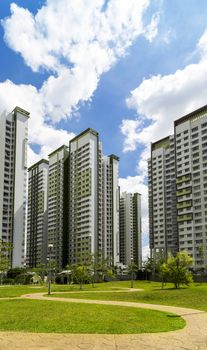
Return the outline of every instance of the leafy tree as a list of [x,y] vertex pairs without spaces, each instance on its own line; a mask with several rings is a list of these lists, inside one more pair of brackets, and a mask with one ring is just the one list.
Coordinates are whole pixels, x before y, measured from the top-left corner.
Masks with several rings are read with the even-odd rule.
[[45,279],[45,276],[47,276],[47,268],[46,264],[42,264],[44,263],[37,265],[36,267],[31,269],[31,271],[37,273],[37,276],[38,274],[41,278],[42,282],[43,283]]
[[9,258],[9,252],[11,251],[12,247],[12,245],[10,243],[6,242],[1,239],[0,240],[0,284],[2,284],[3,277],[8,270],[9,268],[10,263]]
[[7,278],[14,279],[19,275],[26,272],[27,271],[26,268],[22,267],[14,267],[16,268],[9,269],[7,273]]
[[166,258],[163,250],[162,250],[158,252],[157,252],[155,256],[155,262],[156,272],[157,270],[159,277],[161,278],[162,286],[162,290],[166,284],[168,274],[167,269],[165,264]]
[[154,263],[153,260],[153,258],[147,257],[147,260],[142,263],[142,269],[144,270],[145,274],[145,278],[147,281],[147,276],[148,272],[152,272]]
[[176,289],[181,287],[179,286],[182,285],[189,285],[192,281],[192,276],[191,272],[188,271],[188,268],[192,265],[193,261],[192,257],[189,256],[186,252],[182,251],[177,253],[176,256],[169,255],[167,259],[167,262],[163,264],[163,268],[165,272],[165,273],[168,277],[168,280],[173,283]]
[[128,266],[127,271],[129,275],[130,273],[131,279],[131,288],[133,288],[134,284],[134,278],[135,274],[138,270],[138,266],[133,262],[133,259],[130,264]]
[[169,276],[169,270],[168,265],[164,262],[160,265],[159,269],[159,273],[161,278],[162,286],[162,290],[164,287],[165,284],[166,286],[166,281],[168,280]]
[[85,281],[90,279],[90,277],[89,270],[87,265],[82,264],[78,263],[80,264],[74,264],[70,267],[72,267],[72,275],[74,279],[78,282],[80,286],[80,290],[84,289],[83,288],[83,284],[85,283]]
[[197,269],[200,271],[201,275],[201,280],[200,285],[202,282],[202,277],[204,276],[205,272],[204,262],[205,258],[204,246],[202,245],[200,245],[197,249],[198,254],[200,259],[200,268]]
[[104,281],[104,280],[106,276],[112,278],[114,275],[113,268],[112,270],[112,265],[110,259],[106,258],[104,258],[101,252],[98,252],[92,256],[92,266],[91,264],[93,277],[94,282],[97,281]]

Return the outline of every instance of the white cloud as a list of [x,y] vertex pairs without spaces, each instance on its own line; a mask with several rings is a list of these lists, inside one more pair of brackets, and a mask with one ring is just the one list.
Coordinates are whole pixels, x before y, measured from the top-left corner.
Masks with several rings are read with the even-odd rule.
[[[200,39],[197,47],[197,51],[200,55],[200,60],[196,63],[187,65],[183,70],[178,70],[173,74],[162,76],[161,75],[153,76],[149,79],[145,79],[138,87],[131,92],[130,96],[126,101],[129,108],[135,109],[138,115],[137,119],[133,120],[123,119],[121,127],[121,131],[125,137],[123,151],[128,151],[135,150],[138,144],[145,146],[144,152],[142,153],[139,164],[139,169],[141,172],[146,171],[145,161],[149,155],[149,150],[150,142],[153,142],[169,134],[173,134],[173,121],[178,118],[207,103],[206,95],[207,77],[207,29]],[[143,124],[144,120],[148,120],[148,126],[144,127]]]
[[200,53],[201,59],[207,59],[207,28],[201,37],[197,45],[197,51]]
[[145,34],[145,36],[151,43],[156,36],[157,36],[158,30],[158,26],[160,19],[160,15],[159,13],[155,13],[152,18],[151,23],[147,26]]
[[38,155],[29,148],[29,155],[28,153],[29,165],[37,161],[42,157],[47,157],[47,154],[56,148],[63,144],[68,144],[69,139],[73,138],[75,133],[68,132],[65,130],[58,130],[54,127],[46,124],[44,117],[44,112],[43,108],[42,97],[39,93],[37,89],[31,85],[17,85],[12,83],[12,82],[8,80],[0,84],[0,114],[5,109],[8,113],[16,106],[20,106],[25,109],[32,113],[29,119],[29,140],[31,144],[36,144],[40,146],[40,151]]
[[70,116],[73,111],[77,109],[80,101],[89,101],[97,87],[101,74],[109,70],[114,63],[125,54],[127,49],[139,35],[143,35],[150,41],[157,35],[158,18],[153,16],[150,25],[144,26],[142,20],[144,12],[149,5],[149,0],[122,0],[110,0],[104,11],[105,0],[99,0],[78,0],[74,3],[67,0],[47,0],[46,4],[34,15],[27,10],[11,3],[11,16],[2,21],[5,32],[4,36],[7,43],[14,51],[21,54],[26,64],[35,72],[42,69],[48,70],[51,75],[39,91],[43,102],[44,112],[54,123],[65,117]]
[[123,119],[125,120],[122,120],[122,123],[120,127],[122,133],[125,137],[124,143],[123,152],[134,151],[136,148],[137,144],[139,140],[137,130],[138,132],[138,127],[139,127],[141,123],[142,122],[136,119],[134,120]]
[[[126,54],[128,48],[139,35],[144,35],[148,41],[156,35],[158,22],[153,16],[150,25],[144,26],[142,18],[151,0],[111,0],[107,3],[103,0],[79,0],[75,2],[66,0],[47,0],[45,5],[41,7],[35,15],[27,9],[20,7],[16,3],[11,3],[11,15],[1,21],[4,29],[4,38],[9,47],[21,55],[25,62],[34,72],[47,70],[49,76],[39,89],[31,85],[16,85],[10,81],[0,83],[0,108],[10,110],[17,104],[31,112],[30,125],[30,142],[40,146],[40,156],[45,155],[46,150],[55,149],[60,143],[66,143],[74,135],[63,130],[58,130],[53,125],[62,119],[77,115],[79,104],[85,101],[90,101],[98,85],[101,75],[112,67],[118,59]],[[31,159],[36,158],[35,154],[30,151]],[[52,122],[53,126],[48,126],[48,121]]]
[[[125,119],[122,124],[126,125],[131,123],[132,128],[125,139],[124,150],[126,144],[132,144],[135,150],[138,143],[146,145],[173,132],[173,121],[189,112],[206,104],[207,66],[207,29],[200,39],[196,49],[200,55],[200,60],[196,63],[187,65],[183,70],[178,70],[173,74],[162,76],[161,75],[153,76],[149,79],[145,79],[136,89],[131,92],[130,96],[127,100],[128,107],[136,110],[139,117],[135,120],[129,120]],[[145,119],[152,123],[144,128],[141,123]]]

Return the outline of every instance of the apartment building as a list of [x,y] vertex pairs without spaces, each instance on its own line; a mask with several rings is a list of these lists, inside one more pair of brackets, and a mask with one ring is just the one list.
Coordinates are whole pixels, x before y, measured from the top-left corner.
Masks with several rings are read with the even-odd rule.
[[112,265],[116,265],[120,261],[119,252],[119,189],[118,180],[119,162],[119,158],[112,154],[113,155],[103,157],[102,164],[102,190],[103,206],[102,204],[103,212],[103,220],[102,218],[103,226],[103,255]]
[[178,249],[177,211],[176,204],[175,161],[175,157],[174,136],[170,136],[151,144],[151,158],[148,164],[148,176],[149,198],[149,214],[150,236],[150,247],[154,255],[156,251],[162,253],[165,257],[168,252],[176,253]]
[[47,245],[47,225],[48,203],[48,179],[49,163],[46,159],[42,159],[28,169],[28,203],[27,226],[27,232],[26,265],[31,268],[46,263]]
[[140,269],[142,265],[142,240],[141,217],[141,195],[138,193],[130,194],[132,193],[123,192],[120,196],[120,262],[125,265],[129,265],[133,261]]
[[[207,263],[207,106],[205,106],[184,116],[174,122],[174,160],[172,155],[171,171],[172,183],[172,188],[176,188],[175,194],[172,194],[173,198],[172,202],[171,211],[172,222],[174,222],[174,212],[176,209],[177,239],[176,243],[176,229],[173,223],[173,229],[172,236],[173,240],[176,244],[174,251],[183,250],[187,251],[193,258],[195,267],[205,266]],[[161,176],[157,168],[156,172],[153,164],[154,160],[154,144],[151,145],[152,155],[149,168],[149,177],[150,229],[150,245],[152,252],[160,248],[164,248],[166,252],[170,250],[168,244],[163,245],[163,243],[168,241],[166,229],[162,235],[160,223],[163,223],[163,227],[167,227],[167,217],[163,214],[160,218],[161,211],[154,205],[159,202],[154,201],[157,185],[157,181],[159,183]],[[205,256],[205,261],[203,262],[199,254],[199,247],[203,245]],[[167,191],[165,180],[163,183],[164,191],[160,188],[160,199],[161,201],[162,192]],[[174,197],[176,197],[176,201],[174,205]],[[175,169],[173,175],[173,166]],[[166,172],[163,176],[166,178]],[[159,222],[163,217],[163,221]]]
[[17,106],[10,114],[4,113],[0,116],[0,189],[0,237],[3,241],[12,243],[13,248],[10,254],[10,262],[12,267],[23,266],[25,261],[25,242],[26,220],[26,206],[27,184],[27,152],[28,130],[28,123],[29,113],[21,108]]
[[69,241],[68,245],[69,255],[69,262],[73,263],[77,261],[78,257],[83,256],[87,253],[93,254],[97,252],[102,252],[103,247],[102,230],[102,151],[101,144],[99,141],[99,134],[94,130],[89,128],[74,138],[69,143],[69,189]]
[[48,187],[48,245],[52,245],[51,254],[50,252],[51,259],[55,261],[57,265],[57,269],[60,270],[67,265],[68,261],[68,207],[69,203],[68,198],[68,179],[69,157],[69,150],[67,146],[64,145],[52,152],[49,156],[49,164]]

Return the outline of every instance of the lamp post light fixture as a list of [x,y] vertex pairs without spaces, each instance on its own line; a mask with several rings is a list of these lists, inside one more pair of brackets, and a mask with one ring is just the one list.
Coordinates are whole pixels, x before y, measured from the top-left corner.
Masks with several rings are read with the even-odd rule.
[[53,244],[48,244],[48,261],[49,265],[48,274],[48,295],[52,294],[51,293],[51,254],[53,246]]

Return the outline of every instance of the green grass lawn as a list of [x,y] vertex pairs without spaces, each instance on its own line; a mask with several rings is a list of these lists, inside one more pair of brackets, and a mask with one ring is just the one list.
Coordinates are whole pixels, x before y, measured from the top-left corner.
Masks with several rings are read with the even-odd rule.
[[[34,300],[0,300],[0,331],[7,331],[49,332],[68,333],[104,333],[119,334],[124,333],[163,332],[182,328],[185,324],[184,320],[178,316],[156,311],[117,306],[99,305],[57,302]],[[207,283],[200,284],[193,284],[188,288],[183,288],[176,291],[170,283],[163,291],[160,283],[152,282],[134,281],[134,288],[144,289],[143,291],[125,292],[126,288],[130,288],[130,281],[112,282],[96,284],[94,289],[91,285],[85,285],[83,291],[80,291],[78,285],[52,285],[52,292],[68,292],[63,294],[58,294],[59,297],[78,298],[104,300],[111,300],[139,302],[186,307],[207,311]],[[22,286],[0,286],[0,298],[5,297],[13,297],[28,294],[42,292],[47,292],[46,287]],[[57,296],[57,293],[51,296]]]
[[[167,284],[166,288],[162,290],[160,283],[152,282],[141,282],[136,281],[133,287],[144,289],[143,291],[135,292],[117,292],[115,293],[108,288],[108,293],[98,293],[100,287],[93,289],[93,292],[89,293],[90,292],[85,293],[84,291],[76,293],[72,292],[62,295],[64,294],[52,295],[55,296],[73,298],[91,299],[102,300],[112,300],[138,302],[157,304],[187,307],[207,311],[207,283],[203,283],[202,285],[197,284],[193,284],[189,287],[178,289],[173,289],[171,284]],[[126,283],[120,282],[115,282],[118,290],[118,285],[126,287]],[[98,291],[95,294],[94,291]],[[129,287],[129,281],[128,284]]]
[[[35,293],[42,292],[46,292],[47,288],[44,286],[33,286],[15,285],[7,286],[9,285],[7,285],[0,286],[0,298],[9,297],[17,297],[22,295],[23,294]],[[93,288],[91,284],[84,285],[84,290],[90,291],[107,290],[117,290],[127,288],[131,287],[130,286],[130,282],[126,281],[122,282],[115,282],[99,283],[95,284],[95,288]],[[59,292],[66,291],[79,291],[80,289],[79,285],[74,284],[72,285],[52,285],[52,291],[61,291]]]
[[157,311],[125,307],[101,305],[73,304],[61,302],[56,302],[33,300],[21,300],[0,301],[0,331],[7,331],[43,332],[66,333],[77,333],[122,334],[144,333],[165,332],[183,328],[186,322],[180,317],[172,314]]
[[0,298],[11,297],[9,298],[18,297],[22,295],[25,294],[45,292],[48,290],[44,287],[38,287],[40,286],[35,287],[33,286],[13,285],[9,286],[7,285],[2,285],[4,286],[0,286]]

